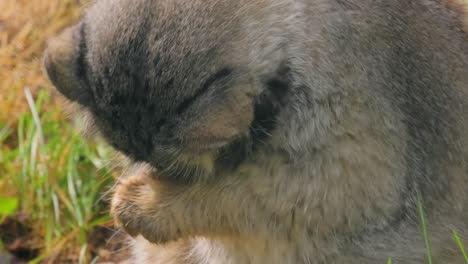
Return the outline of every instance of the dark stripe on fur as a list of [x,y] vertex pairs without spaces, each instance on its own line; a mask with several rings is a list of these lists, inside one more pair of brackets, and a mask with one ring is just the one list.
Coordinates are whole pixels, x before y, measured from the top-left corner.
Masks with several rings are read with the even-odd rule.
[[232,70],[228,68],[224,68],[219,71],[208,78],[199,90],[192,96],[186,99],[180,104],[176,110],[176,114],[180,114],[183,112],[199,97],[205,93],[212,84],[216,81],[227,78],[232,72]]
[[289,70],[286,66],[279,69],[277,76],[266,81],[266,89],[259,96],[256,100],[254,108],[254,119],[251,125],[250,131],[254,142],[256,142],[264,140],[274,128],[276,124],[276,118],[283,104],[288,91],[290,90],[290,85]]
[[289,75],[289,69],[286,67],[280,67],[276,76],[265,81],[265,89],[258,97],[255,101],[254,112],[254,119],[251,124],[250,129],[250,136],[243,137],[233,142],[221,150],[218,156],[216,163],[217,169],[223,171],[228,170],[232,170],[242,163],[246,157],[260,145],[267,140],[267,138],[276,125],[276,119],[282,108],[284,106],[288,91],[290,91],[291,87]]
[[77,78],[79,81],[80,88],[77,92],[77,98],[75,98],[78,102],[89,107],[92,103],[90,91],[90,83],[88,75],[88,64],[86,58],[88,51],[86,37],[85,24],[86,23],[82,22],[79,27],[79,47],[77,61]]

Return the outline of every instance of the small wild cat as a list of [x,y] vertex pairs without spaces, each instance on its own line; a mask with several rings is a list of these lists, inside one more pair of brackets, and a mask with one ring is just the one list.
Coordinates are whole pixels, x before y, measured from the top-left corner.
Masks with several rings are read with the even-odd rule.
[[113,215],[125,230],[134,237],[134,263],[314,263],[386,263],[388,256],[396,263],[426,263],[425,245],[418,208],[418,199],[424,207],[434,263],[465,263],[451,233],[455,229],[468,245],[468,41],[462,8],[452,0],[100,0],[92,5],[78,24],[69,28],[51,42],[45,54],[44,63],[49,77],[58,90],[90,116],[94,127],[112,145],[131,159],[135,165],[117,185],[112,204]]

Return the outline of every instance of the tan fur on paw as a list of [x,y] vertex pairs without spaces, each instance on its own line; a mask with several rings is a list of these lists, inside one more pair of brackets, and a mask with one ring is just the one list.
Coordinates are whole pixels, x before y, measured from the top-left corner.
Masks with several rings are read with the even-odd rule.
[[112,200],[111,209],[111,213],[114,218],[116,225],[121,227],[132,236],[140,235],[141,231],[140,228],[142,219],[142,216],[153,210],[152,209],[158,202],[158,192],[154,188],[156,184],[152,184],[148,174],[142,174],[138,174],[132,175],[125,179],[124,179],[117,184]]
[[161,205],[162,183],[153,178],[152,172],[141,170],[118,182],[112,199],[111,208],[111,214],[114,218],[116,225],[124,229],[130,235],[134,237],[141,235],[151,242],[156,243],[164,243],[178,239],[179,232],[177,228],[172,228],[172,222],[168,216],[172,214],[163,210]]

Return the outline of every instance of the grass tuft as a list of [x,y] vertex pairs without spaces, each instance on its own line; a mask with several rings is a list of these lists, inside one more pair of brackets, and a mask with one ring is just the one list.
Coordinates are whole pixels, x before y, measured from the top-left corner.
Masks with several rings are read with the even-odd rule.
[[[112,177],[107,166],[99,167],[95,164],[106,164],[109,152],[105,146],[97,144],[88,144],[76,133],[71,125],[57,120],[54,113],[47,111],[41,113],[41,105],[50,102],[50,97],[42,90],[35,101],[29,90],[25,88],[25,94],[30,110],[22,115],[19,120],[17,129],[16,142],[13,146],[1,145],[0,173],[4,176],[0,180],[0,192],[2,201],[9,201],[0,207],[0,217],[7,218],[13,218],[29,231],[25,235],[29,242],[28,248],[32,251],[38,250],[39,254],[32,259],[30,263],[38,263],[42,261],[53,262],[59,259],[76,261],[68,258],[78,258],[75,263],[89,263],[91,259],[90,235],[97,226],[109,226],[109,216],[105,213],[107,206],[101,198],[102,191],[112,183]],[[0,132],[0,144],[12,139],[13,134]],[[0,126],[0,131],[10,131],[4,128]],[[2,237],[4,241],[9,237]]]
[[424,237],[426,251],[428,262],[430,264],[432,264],[432,255],[430,241],[427,229],[427,225],[425,219],[425,215],[423,205],[422,197],[420,193],[418,191],[417,198],[417,199],[419,211],[421,221],[422,229]]
[[458,234],[454,229],[453,231],[453,235],[459,247],[464,258],[466,263],[468,264],[468,256],[462,243],[460,238]]

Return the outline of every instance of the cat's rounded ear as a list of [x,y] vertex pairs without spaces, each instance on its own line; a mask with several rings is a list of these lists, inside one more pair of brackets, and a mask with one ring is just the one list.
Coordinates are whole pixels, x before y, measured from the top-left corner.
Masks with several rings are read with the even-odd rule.
[[66,29],[59,35],[49,41],[48,45],[43,58],[43,65],[48,77],[57,90],[67,98],[72,101],[85,105],[89,105],[91,97],[90,87],[86,87],[87,83],[85,83],[87,66],[85,57],[87,52],[86,47],[83,24],[81,23]]

